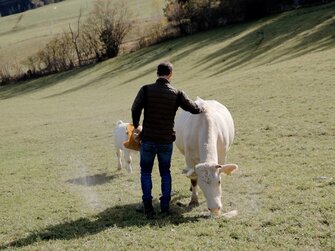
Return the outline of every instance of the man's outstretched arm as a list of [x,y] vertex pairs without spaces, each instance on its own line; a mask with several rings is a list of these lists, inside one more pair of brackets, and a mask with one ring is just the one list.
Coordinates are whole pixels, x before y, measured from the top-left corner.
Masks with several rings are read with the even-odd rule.
[[193,114],[198,114],[203,112],[205,110],[201,107],[200,107],[193,101],[182,91],[179,92],[180,102],[179,106],[184,110],[189,112]]

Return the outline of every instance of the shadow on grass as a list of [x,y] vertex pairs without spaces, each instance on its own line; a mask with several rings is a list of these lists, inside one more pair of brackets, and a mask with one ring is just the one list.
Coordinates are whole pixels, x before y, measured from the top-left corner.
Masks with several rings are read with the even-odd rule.
[[[249,25],[249,27],[237,37],[230,37],[232,41],[227,45],[209,54],[197,63],[196,67],[201,67],[203,64],[208,63],[203,69],[203,71],[214,70],[214,73],[210,76],[218,75],[230,70],[239,68],[244,65],[255,59],[262,59],[258,65],[270,63],[275,60],[279,60],[284,57],[286,60],[296,58],[314,51],[325,50],[330,49],[335,47],[335,24],[333,15],[335,8],[335,3],[327,5],[307,8],[280,14],[274,17],[264,19]],[[271,55],[273,49],[281,49],[272,56]],[[286,44],[289,46],[284,49],[280,47]]]
[[101,174],[98,174],[89,176],[81,177],[73,179],[67,180],[67,182],[73,184],[77,185],[90,186],[101,185],[107,183],[113,179],[117,177],[114,175],[107,176],[106,172]]
[[[102,78],[109,78],[115,71],[122,70],[135,70],[158,60],[163,60],[168,58],[173,63],[196,54],[200,50],[206,50],[207,46],[219,45],[216,50],[206,53],[196,61],[192,67],[209,74],[213,76],[221,74],[227,71],[237,69],[255,59],[262,58],[258,65],[270,63],[275,60],[296,58],[314,51],[327,50],[335,47],[335,32],[334,17],[335,3],[331,3],[323,6],[317,6],[291,11],[262,19],[251,23],[243,23],[231,25],[220,28],[214,30],[180,38],[176,40],[153,46],[132,54],[128,55],[121,60],[119,66],[111,71],[99,76]],[[120,85],[127,84],[156,71],[155,65],[140,74],[124,81]],[[273,49],[279,49],[277,53],[272,55]],[[287,48],[281,49],[282,44],[287,44]]]
[[[147,220],[144,216],[144,214],[136,212],[135,209],[136,204],[130,204],[128,205],[120,205],[109,208],[94,216],[89,218],[80,218],[76,220],[47,227],[43,230],[35,232],[24,238],[18,239],[10,243],[0,246],[0,249],[15,248],[23,247],[31,245],[37,242],[53,240],[67,240],[76,239],[90,235],[93,235],[112,227],[124,228],[134,226],[140,227],[143,226],[161,227],[169,225],[177,225],[190,222],[195,222],[207,217],[204,216],[185,217],[182,214],[187,211],[192,210],[187,207],[180,207],[171,215],[167,217],[158,217],[153,220]],[[176,197],[172,202],[181,198],[182,197]]]
[[7,85],[0,88],[0,100],[8,99],[16,96],[25,94],[30,93],[48,88],[66,80],[70,81],[79,75],[83,76],[90,73],[89,69],[96,65],[89,65],[91,66],[86,66],[79,69],[76,69],[60,73],[54,74],[47,76],[38,78],[34,80]]

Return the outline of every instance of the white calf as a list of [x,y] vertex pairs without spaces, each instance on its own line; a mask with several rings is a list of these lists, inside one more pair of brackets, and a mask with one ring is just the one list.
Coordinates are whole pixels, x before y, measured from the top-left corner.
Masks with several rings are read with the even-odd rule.
[[114,142],[116,150],[116,152],[118,160],[118,170],[122,170],[122,154],[124,157],[124,159],[127,172],[130,173],[132,172],[132,165],[131,150],[130,150],[126,148],[125,149],[124,142],[128,140],[127,128],[129,124],[130,123],[124,123],[123,121],[119,120],[116,124],[116,126],[114,130]]

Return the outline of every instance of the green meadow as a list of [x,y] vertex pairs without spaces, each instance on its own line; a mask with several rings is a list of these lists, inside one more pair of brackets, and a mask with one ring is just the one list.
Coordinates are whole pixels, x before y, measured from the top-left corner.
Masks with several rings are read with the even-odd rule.
[[[46,5],[42,8],[35,9],[14,15],[8,16],[0,19],[0,61],[0,65],[6,61],[13,63],[20,63],[33,54],[38,52],[49,41],[55,36],[64,32],[69,32],[69,23],[73,29],[76,29],[79,15],[82,13],[81,21],[82,23],[93,8],[95,1],[87,0],[66,0],[55,4]],[[130,41],[148,33],[146,27],[150,26],[150,21],[158,21],[163,15],[164,0],[126,0],[127,4],[129,8],[130,22],[135,22],[133,31],[128,34],[126,40]]]
[[[0,249],[19,250],[256,250],[335,250],[335,112],[335,2],[331,4],[294,10],[253,22],[233,25],[159,44],[91,66],[30,81],[0,88]],[[138,153],[133,153],[133,172],[130,176],[125,169],[118,171],[113,141],[113,129],[118,120],[131,121],[130,108],[139,88],[144,84],[154,82],[157,63],[168,59],[175,65],[173,85],[183,90],[192,98],[214,99],[224,104],[232,113],[236,131],[235,140],[228,154],[228,162],[239,164],[239,171],[222,179],[224,211],[239,210],[235,218],[210,219],[203,194],[199,190],[200,206],[192,209],[179,205],[188,203],[190,198],[189,181],[182,173],[184,159],[175,146],[172,167],[173,183],[172,216],[148,220],[133,209],[141,200]],[[153,174],[155,207],[159,208],[160,180],[156,161]],[[56,6],[69,4],[77,1],[66,1]]]

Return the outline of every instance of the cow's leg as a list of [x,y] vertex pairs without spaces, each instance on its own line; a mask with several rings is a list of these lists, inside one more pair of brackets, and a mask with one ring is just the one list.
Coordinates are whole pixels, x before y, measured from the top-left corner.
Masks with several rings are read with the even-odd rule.
[[199,206],[199,203],[197,189],[197,179],[191,179],[191,192],[192,190],[191,200],[189,204],[189,206],[193,207],[195,206]]
[[[197,180],[196,176],[192,177],[188,177],[191,179],[191,189],[190,189],[192,193],[191,198],[191,202],[190,200],[189,206],[193,207],[195,206],[199,206],[198,194],[197,189]],[[191,169],[191,170],[195,168],[194,167],[199,161],[200,160],[195,160],[190,157],[186,154],[185,159],[187,167],[193,167]],[[190,168],[186,168],[188,169]]]
[[118,162],[118,170],[121,170],[122,168],[122,153],[121,149],[117,149],[116,153]]
[[132,159],[130,153],[130,151],[128,150],[124,150],[124,156],[126,168],[127,172],[130,173],[132,172],[132,164],[131,166]]

